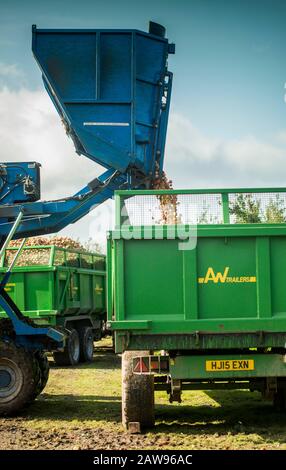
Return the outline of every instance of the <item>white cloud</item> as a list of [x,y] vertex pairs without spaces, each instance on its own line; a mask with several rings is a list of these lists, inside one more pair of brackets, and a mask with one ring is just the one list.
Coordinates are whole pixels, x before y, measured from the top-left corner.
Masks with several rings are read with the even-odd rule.
[[23,77],[23,73],[16,64],[8,64],[1,62],[0,63],[0,76],[7,77]]
[[17,64],[9,64],[1,62],[0,63],[0,87],[4,87],[3,86],[8,83],[13,87],[19,88],[20,87],[24,87],[26,84],[26,78],[24,72],[19,68]]
[[100,167],[84,157],[76,155],[72,141],[66,135],[60,119],[46,92],[42,91],[31,91],[24,89],[15,92],[5,88],[0,91],[0,129],[1,155],[2,161],[39,161],[42,165],[42,194],[44,199],[57,198],[70,195],[74,193],[100,173]]
[[199,130],[186,118],[177,114],[173,114],[170,119],[166,153],[166,169],[168,176],[172,178],[176,187],[198,187],[261,186],[284,185],[286,168],[286,132],[281,132],[269,139],[260,140],[250,135],[234,140],[222,140],[209,137]]

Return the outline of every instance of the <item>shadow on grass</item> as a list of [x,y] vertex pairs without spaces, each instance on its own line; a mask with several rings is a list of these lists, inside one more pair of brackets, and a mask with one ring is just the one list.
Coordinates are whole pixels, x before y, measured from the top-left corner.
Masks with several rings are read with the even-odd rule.
[[[274,440],[285,444],[286,414],[274,412],[271,404],[261,401],[258,394],[252,394],[241,391],[233,391],[229,392],[207,392],[212,399],[220,402],[221,406],[203,405],[194,406],[165,404],[159,404],[155,406],[156,420],[156,427],[149,431],[153,434],[170,433],[188,435],[206,435],[211,436],[215,434],[224,435],[228,433],[234,435],[242,433],[249,434],[253,433],[261,436],[265,440]],[[102,421],[121,424],[121,398],[116,396],[86,395],[88,396],[42,394],[36,402],[28,409],[22,413],[22,417],[31,420],[39,420],[43,419],[69,422],[74,421]]]
[[241,433],[248,434],[257,434],[266,441],[274,441],[285,444],[286,413],[281,413],[275,412],[270,402],[261,400],[260,394],[241,391],[229,391],[225,392],[213,391],[207,393],[208,396],[217,402],[220,406],[204,405],[195,406],[175,405],[166,406],[164,405],[158,405],[156,409],[156,418],[157,424],[154,430],[155,433],[172,433],[188,435],[225,435],[228,433],[234,436]]
[[93,421],[120,422],[121,418],[121,398],[114,396],[86,395],[77,396],[79,395],[68,394],[58,395],[43,393],[32,405],[21,413],[21,417],[31,420],[48,420],[66,422],[75,420],[84,421]]
[[110,351],[95,352],[93,360],[91,363],[81,363],[75,366],[57,366],[53,359],[50,359],[49,362],[50,368],[55,369],[62,369],[66,370],[68,369],[72,370],[83,369],[95,369],[99,370],[104,369],[112,370],[121,368],[121,359],[119,356],[115,356],[113,352],[109,350]]

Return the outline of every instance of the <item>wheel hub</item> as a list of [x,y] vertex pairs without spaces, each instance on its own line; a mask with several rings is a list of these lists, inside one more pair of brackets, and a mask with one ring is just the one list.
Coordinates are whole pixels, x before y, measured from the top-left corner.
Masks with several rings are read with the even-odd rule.
[[23,384],[23,377],[22,372],[16,363],[11,360],[7,358],[1,358],[0,363],[0,402],[7,402],[13,399],[19,392]]
[[12,377],[8,370],[2,369],[0,369],[0,390],[4,388],[10,387],[9,386],[12,380]]

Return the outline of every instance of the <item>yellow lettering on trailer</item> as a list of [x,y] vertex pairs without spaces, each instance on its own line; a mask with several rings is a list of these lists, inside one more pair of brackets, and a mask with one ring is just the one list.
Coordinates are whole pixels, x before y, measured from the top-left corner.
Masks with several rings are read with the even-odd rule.
[[219,272],[219,271],[215,273],[214,269],[210,266],[207,270],[206,275],[203,277],[199,277],[198,279],[198,283],[201,284],[206,284],[210,282],[213,282],[214,284],[225,283],[256,283],[256,276],[229,276],[229,273],[230,267],[225,267],[224,272]]
[[96,286],[94,290],[95,290],[97,294],[101,294],[102,290],[103,292],[103,287],[102,287],[98,284],[96,284]]
[[13,291],[11,290],[17,285],[14,283],[7,283],[5,288],[3,289],[7,292]]
[[226,267],[223,274],[221,272],[217,272],[217,274],[215,274],[213,268],[209,267],[206,274],[204,281],[204,283],[206,283],[210,281],[213,281],[214,283],[223,282],[223,283],[225,282],[229,271],[229,267]]

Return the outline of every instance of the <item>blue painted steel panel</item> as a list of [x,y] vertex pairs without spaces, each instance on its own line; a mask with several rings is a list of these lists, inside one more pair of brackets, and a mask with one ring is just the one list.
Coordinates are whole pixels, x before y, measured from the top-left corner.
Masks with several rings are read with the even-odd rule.
[[40,197],[40,164],[36,162],[0,162],[0,204],[2,204],[21,202],[37,201]]
[[123,172],[135,170],[146,176],[153,176],[157,162],[162,169],[170,98],[172,74],[167,70],[168,53],[173,52],[173,48],[164,37],[135,30],[47,30],[37,29],[34,25],[32,50],[42,70],[44,82],[48,92],[65,124],[67,131],[73,139],[77,152],[86,156],[107,168],[113,168]]

